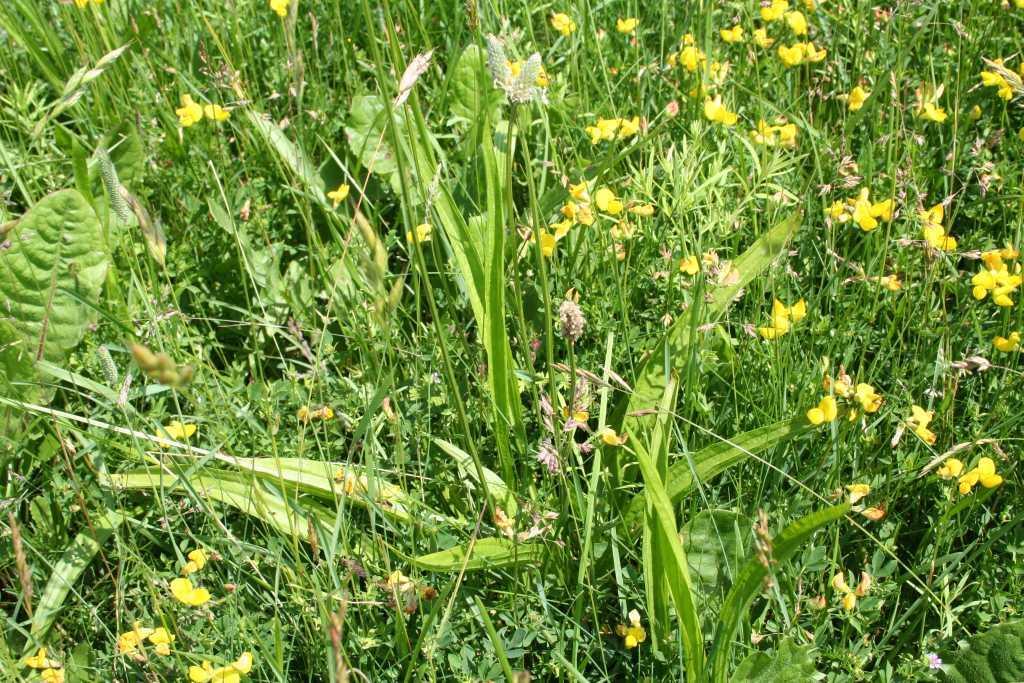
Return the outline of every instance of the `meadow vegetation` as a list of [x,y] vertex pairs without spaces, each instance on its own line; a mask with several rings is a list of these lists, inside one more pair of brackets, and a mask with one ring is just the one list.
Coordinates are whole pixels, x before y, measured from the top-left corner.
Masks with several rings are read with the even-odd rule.
[[1024,681],[1024,531],[1018,463],[1024,450],[1021,245],[1024,240],[1024,0],[564,0],[5,0],[0,10],[0,681],[604,681]]

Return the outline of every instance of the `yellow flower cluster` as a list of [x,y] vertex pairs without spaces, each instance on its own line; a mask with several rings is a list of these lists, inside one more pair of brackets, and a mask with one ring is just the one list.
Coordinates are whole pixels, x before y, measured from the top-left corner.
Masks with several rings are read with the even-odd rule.
[[974,468],[966,472],[964,463],[956,458],[947,458],[943,464],[936,472],[939,477],[946,480],[956,478],[958,482],[958,489],[961,495],[967,495],[971,493],[975,486],[979,484],[986,489],[996,488],[1003,483],[1003,478],[997,474],[994,461],[988,457],[981,457]]
[[275,12],[279,17],[283,18],[287,16],[291,4],[291,0],[269,0],[269,6],[273,12]]
[[334,410],[328,406],[323,406],[319,408],[312,409],[308,406],[301,406],[297,412],[297,419],[304,424],[315,421],[328,421],[333,419],[335,415]]
[[806,302],[802,299],[791,306],[787,306],[777,299],[773,300],[773,306],[770,326],[758,328],[758,332],[764,339],[771,340],[783,336],[789,332],[793,324],[803,319],[806,315]]
[[247,674],[251,671],[253,663],[253,655],[249,652],[243,652],[236,661],[220,667],[213,667],[209,661],[203,661],[201,666],[190,666],[188,670],[189,680],[193,683],[239,683],[242,676]]
[[636,136],[640,131],[640,119],[638,115],[628,119],[624,118],[598,118],[595,125],[585,127],[585,131],[590,138],[591,144],[595,145],[602,141],[623,140]]
[[[997,89],[997,96],[1005,101],[1010,101],[1013,97],[1013,89],[1010,84],[1004,76],[996,71],[988,70],[983,70],[980,74],[982,85],[986,87],[993,87]],[[996,64],[1002,65],[1002,60],[995,60]]]
[[1017,331],[1013,331],[1009,336],[1009,337],[997,336],[993,339],[993,344],[998,351],[1005,353],[1010,353],[1019,349],[1021,341],[1021,334]]
[[792,67],[800,65],[804,63],[815,63],[823,61],[827,55],[827,50],[817,48],[813,42],[799,42],[790,46],[780,45],[777,50],[778,57],[785,67]]
[[[872,385],[865,383],[855,383],[841,367],[839,374],[834,378],[828,375],[824,377],[822,383],[825,394],[817,406],[808,410],[806,414],[807,419],[811,424],[818,425],[834,421],[838,416],[838,398],[850,403],[849,420],[855,420],[861,410],[867,414],[875,413],[879,410],[884,400],[882,395],[878,393]],[[866,488],[860,497],[867,494],[870,489]]]
[[1012,273],[1006,261],[1016,260],[1019,256],[1019,251],[1009,244],[1004,249],[986,251],[981,255],[984,266],[971,279],[973,297],[977,300],[984,300],[990,293],[993,302],[1000,307],[1006,307],[1013,306],[1014,302],[1010,295],[1022,284],[1021,263],[1015,263]]
[[557,31],[566,37],[575,32],[577,27],[575,22],[566,14],[562,13],[554,13],[550,19],[551,26]]
[[63,668],[61,663],[50,659],[46,656],[48,651],[46,647],[40,647],[35,655],[27,657],[24,661],[24,665],[32,669],[39,671],[40,679],[46,683],[64,683],[65,677]]
[[230,119],[230,111],[223,108],[218,104],[208,104],[204,106],[196,103],[190,95],[186,94],[181,96],[181,107],[174,110],[182,127],[189,127],[199,122],[205,118],[215,122],[222,122]]
[[630,611],[628,615],[629,621],[629,625],[619,624],[616,629],[617,634],[624,639],[624,644],[627,649],[636,648],[638,645],[646,640],[646,632],[641,623],[641,618],[639,612],[635,609]]
[[780,120],[776,125],[770,125],[762,119],[758,121],[757,129],[750,132],[751,139],[757,144],[772,147],[779,146],[789,148],[797,147],[797,128],[795,124]]
[[870,191],[863,187],[855,198],[849,198],[844,201],[838,200],[829,207],[828,214],[831,219],[840,223],[845,223],[852,220],[865,232],[870,232],[879,227],[879,221],[888,222],[892,220],[894,205],[894,199],[889,199],[874,203],[870,201]]
[[936,204],[930,208],[919,212],[918,216],[922,224],[922,234],[925,240],[932,248],[942,251],[955,251],[957,247],[957,242],[955,238],[947,234],[942,224],[944,220],[944,208],[942,204]]
[[851,589],[846,580],[846,576],[844,571],[840,571],[832,577],[831,585],[840,596],[842,606],[847,611],[852,611],[856,606],[858,598],[866,596],[869,592],[872,585],[872,577],[866,572],[862,571],[860,581],[855,589]]
[[907,419],[907,423],[913,430],[916,435],[929,445],[933,445],[936,441],[936,435],[928,428],[934,417],[934,411],[927,411],[915,404],[911,406],[912,415]]
[[343,201],[348,197],[350,190],[349,185],[342,183],[334,190],[326,192],[327,198],[331,200],[333,208],[337,208],[340,204]]
[[710,121],[721,124],[728,127],[736,124],[738,120],[738,115],[734,112],[730,111],[722,102],[721,95],[717,95],[713,98],[706,98],[703,105],[704,116]]
[[156,654],[162,656],[170,656],[170,646],[176,638],[163,627],[152,628],[148,627],[142,627],[139,622],[135,622],[131,631],[120,634],[117,640],[117,654],[122,655],[134,654],[139,659],[145,660],[144,653],[139,652],[139,648],[144,647],[144,641],[148,640]]
[[204,568],[207,563],[207,557],[201,549],[192,550],[187,556],[188,560],[181,570],[183,576],[173,579],[170,584],[171,593],[179,602],[192,607],[201,606],[210,600],[211,596],[207,589],[195,586],[188,576],[197,572]]

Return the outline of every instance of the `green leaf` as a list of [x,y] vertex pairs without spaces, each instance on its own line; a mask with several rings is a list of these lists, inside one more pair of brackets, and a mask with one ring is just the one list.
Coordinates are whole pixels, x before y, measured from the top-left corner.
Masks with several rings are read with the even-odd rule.
[[[729,680],[727,670],[733,638],[746,614],[750,604],[761,591],[768,569],[756,554],[748,559],[737,576],[721,610],[712,651],[712,682],[723,683]],[[791,524],[772,540],[771,558],[774,564],[788,560],[815,531],[843,517],[851,508],[848,502],[808,514]]]
[[[622,401],[611,423],[623,426],[621,430],[641,434],[650,423],[650,415],[634,415],[638,411],[646,413],[657,407],[666,385],[669,373],[682,371],[688,363],[695,329],[690,316],[680,316],[657,345],[641,367],[633,391],[626,400]],[[751,247],[733,262],[733,275],[727,284],[710,290],[710,302],[706,306],[707,322],[717,321],[724,315],[732,301],[740,291],[771,265],[781,253],[800,225],[801,213],[795,213],[758,238]]]
[[[667,491],[671,501],[676,502],[689,493],[698,483],[702,483],[751,456],[756,455],[816,428],[801,415],[788,420],[781,421],[722,440],[691,454],[670,467],[666,484]],[[645,493],[641,491],[632,499],[624,516],[624,526],[628,529],[637,527],[642,520],[645,502]]]
[[59,612],[62,608],[68,594],[85,568],[89,565],[105,542],[123,522],[124,518],[120,513],[107,509],[103,514],[90,516],[91,528],[79,533],[65,551],[53,569],[32,618],[31,633],[38,641],[42,640]]
[[541,543],[516,543],[511,540],[502,538],[483,538],[465,545],[413,558],[410,562],[415,566],[426,571],[440,572],[491,569],[538,563],[543,559],[545,551]]
[[[387,104],[377,95],[364,95],[353,98],[345,131],[351,149],[365,169],[386,179],[397,196],[402,196],[398,163],[388,135],[386,131],[387,117]],[[405,136],[402,114],[397,110],[393,115],[398,127],[396,137]],[[418,201],[416,197],[410,196],[413,201]]]
[[1018,683],[1024,679],[1024,621],[1017,621],[998,625],[981,634],[971,637],[963,648],[955,652],[944,654],[943,658],[945,665],[942,671],[942,679],[951,683]]
[[730,678],[731,683],[803,683],[814,679],[815,673],[814,661],[810,654],[811,646],[798,646],[788,637],[782,641],[776,651],[770,655],[763,652],[755,652],[745,658]]
[[493,86],[491,77],[486,65],[486,58],[480,47],[474,44],[467,47],[461,54],[454,67],[451,77],[451,97],[450,110],[452,115],[465,120],[472,124],[490,117],[501,101],[499,93]]
[[717,588],[724,588],[737,573],[748,548],[752,532],[750,519],[739,513],[727,510],[704,510],[688,521],[682,529],[683,545],[695,585],[701,587],[705,593]]
[[328,206],[323,181],[316,168],[309,160],[303,151],[290,140],[286,134],[277,124],[262,113],[252,109],[246,109],[246,116],[253,129],[271,150],[275,152],[278,158],[309,194],[310,198],[324,206]]
[[[660,569],[654,577],[655,581],[664,581],[668,586],[680,625],[685,656],[685,664],[687,680],[695,683],[704,680],[703,674],[705,663],[703,638],[688,569],[688,563],[678,534],[674,511],[663,484],[657,466],[643,446],[638,444],[634,452],[647,488],[650,513],[647,519],[648,533],[651,539],[652,559]],[[661,411],[657,417],[654,442],[656,448],[663,437],[657,435],[665,429],[670,411],[666,408],[674,403],[677,383],[674,376],[666,388]],[[660,588],[654,587],[655,595],[660,596]]]
[[7,235],[11,247],[0,251],[0,306],[4,311],[0,324],[0,368],[6,365],[8,377],[24,375],[36,360],[47,360],[59,364],[82,339],[95,316],[95,309],[88,304],[97,301],[107,272],[108,262],[96,214],[77,190],[63,190],[43,198],[12,226]]

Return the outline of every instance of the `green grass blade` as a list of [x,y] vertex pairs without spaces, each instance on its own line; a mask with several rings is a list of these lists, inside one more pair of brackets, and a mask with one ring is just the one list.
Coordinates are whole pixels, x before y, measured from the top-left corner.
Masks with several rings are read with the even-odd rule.
[[538,563],[545,557],[546,553],[543,545],[539,543],[516,543],[512,540],[501,538],[483,538],[465,545],[413,558],[410,563],[421,569],[433,572],[443,572],[469,570],[492,569]]

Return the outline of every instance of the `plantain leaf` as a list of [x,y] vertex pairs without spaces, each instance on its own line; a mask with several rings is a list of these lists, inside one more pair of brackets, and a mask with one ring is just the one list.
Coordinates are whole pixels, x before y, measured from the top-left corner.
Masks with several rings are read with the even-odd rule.
[[[698,482],[704,482],[752,455],[756,455],[814,429],[814,425],[810,424],[802,415],[789,420],[781,421],[722,440],[691,454],[688,459],[680,460],[669,468],[666,488],[671,501],[676,502],[689,493]],[[642,520],[645,502],[645,492],[640,490],[631,501],[624,517],[624,525],[628,530],[637,527]],[[691,468],[690,459],[694,462]]]
[[699,587],[705,595],[714,589],[726,587],[737,572],[749,546],[752,528],[750,519],[738,512],[727,510],[703,510],[687,522],[682,529],[683,544],[695,586]]
[[461,54],[454,67],[451,77],[451,97],[450,110],[452,115],[468,122],[473,125],[490,117],[500,104],[500,94],[493,86],[491,77],[486,65],[486,58],[479,46],[474,44],[467,47]]
[[542,560],[544,555],[544,546],[539,543],[516,543],[511,540],[497,537],[480,539],[465,545],[413,558],[410,562],[415,566],[426,571],[443,572],[469,570],[494,569],[519,565],[536,563]]
[[810,654],[811,646],[798,646],[789,638],[785,638],[774,653],[755,652],[745,658],[740,664],[729,680],[733,683],[804,683],[815,679],[815,668],[814,661]]
[[[749,605],[762,589],[764,580],[768,573],[768,568],[756,554],[747,560],[737,576],[721,610],[713,646],[711,659],[713,683],[724,683],[728,680],[727,669],[733,637],[746,615]],[[815,531],[843,517],[851,508],[848,502],[808,514],[792,523],[773,539],[771,557],[774,564],[788,560]]]
[[996,625],[983,633],[970,638],[964,647],[957,651],[946,654],[943,658],[946,663],[942,670],[941,678],[952,683],[1018,683],[1024,679],[1024,620]]
[[[518,511],[518,504],[514,494],[499,475],[489,469],[481,467],[485,483],[486,490],[497,505],[500,505],[510,518],[514,518]],[[476,482],[478,478],[477,470],[471,455],[449,442],[435,437],[434,442],[448,455],[453,458],[462,476]]]
[[97,300],[108,269],[108,260],[96,214],[77,190],[63,190],[43,198],[9,229],[6,238],[10,243],[9,248],[0,251],[0,310],[4,311],[0,322],[0,372],[6,369],[8,378],[26,376],[34,361],[47,360],[59,364],[82,339],[94,317],[94,309],[89,305]]
[[123,522],[124,518],[119,512],[107,510],[103,514],[90,517],[91,528],[79,533],[65,551],[54,567],[45,587],[32,619],[31,633],[38,641],[43,638],[51,626],[56,616],[62,608],[68,594],[85,568],[90,564],[101,547]]

